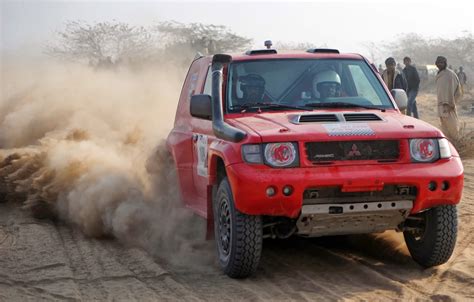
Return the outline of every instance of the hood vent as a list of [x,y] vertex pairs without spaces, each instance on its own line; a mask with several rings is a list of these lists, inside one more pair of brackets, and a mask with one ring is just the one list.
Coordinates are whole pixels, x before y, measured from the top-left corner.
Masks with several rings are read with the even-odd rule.
[[319,122],[338,122],[339,120],[335,114],[320,114],[316,115],[301,115],[299,118],[298,122],[301,123],[307,123],[312,122],[310,123]]
[[351,114],[353,113],[349,114],[344,114],[344,117],[347,122],[362,121],[378,121],[382,120],[378,115],[370,113],[357,113]]

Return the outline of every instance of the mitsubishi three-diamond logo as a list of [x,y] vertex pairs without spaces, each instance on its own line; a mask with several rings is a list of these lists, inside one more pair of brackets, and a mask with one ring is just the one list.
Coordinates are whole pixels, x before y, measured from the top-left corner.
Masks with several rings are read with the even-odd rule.
[[353,144],[350,151],[349,151],[347,155],[348,157],[352,157],[361,156],[362,155],[360,151],[359,152],[358,148],[356,144]]

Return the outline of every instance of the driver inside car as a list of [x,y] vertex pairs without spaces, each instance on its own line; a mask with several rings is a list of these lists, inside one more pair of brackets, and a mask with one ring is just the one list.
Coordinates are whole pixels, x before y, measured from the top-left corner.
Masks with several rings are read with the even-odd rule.
[[312,86],[313,97],[317,99],[322,99],[336,97],[340,97],[341,93],[340,94],[341,82],[339,75],[335,71],[331,70],[325,70],[318,73],[313,77]]
[[255,74],[248,74],[240,77],[240,88],[243,94],[243,96],[240,102],[241,104],[262,102],[264,94],[265,88],[265,82],[264,78],[259,75]]

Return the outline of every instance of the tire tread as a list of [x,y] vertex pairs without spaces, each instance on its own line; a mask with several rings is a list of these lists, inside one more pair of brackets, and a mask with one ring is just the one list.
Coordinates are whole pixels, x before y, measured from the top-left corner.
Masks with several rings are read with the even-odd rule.
[[446,263],[452,255],[456,243],[457,233],[457,214],[456,207],[451,205],[447,205],[443,206],[440,206],[430,209],[427,215],[431,216],[428,218],[432,220],[430,228],[425,230],[427,238],[420,243],[416,242],[410,234],[405,233],[405,237],[407,245],[414,260],[421,265],[425,267],[431,267],[440,265]]
[[[232,278],[245,278],[251,275],[257,270],[261,255],[263,239],[262,220],[261,216],[248,215],[240,212],[236,209],[234,204],[230,185],[226,177],[224,177],[219,185],[217,196],[223,191],[227,194],[230,201],[232,210],[235,217],[234,233],[235,239],[232,239],[235,249],[231,254],[229,261],[223,268],[225,274]],[[216,233],[216,241],[218,239]]]

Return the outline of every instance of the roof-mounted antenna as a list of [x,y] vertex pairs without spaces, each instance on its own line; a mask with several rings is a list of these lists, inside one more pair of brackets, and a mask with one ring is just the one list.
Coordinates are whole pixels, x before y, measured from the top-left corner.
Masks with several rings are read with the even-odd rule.
[[267,40],[264,42],[264,46],[268,49],[271,49],[272,45],[272,41],[271,40]]

